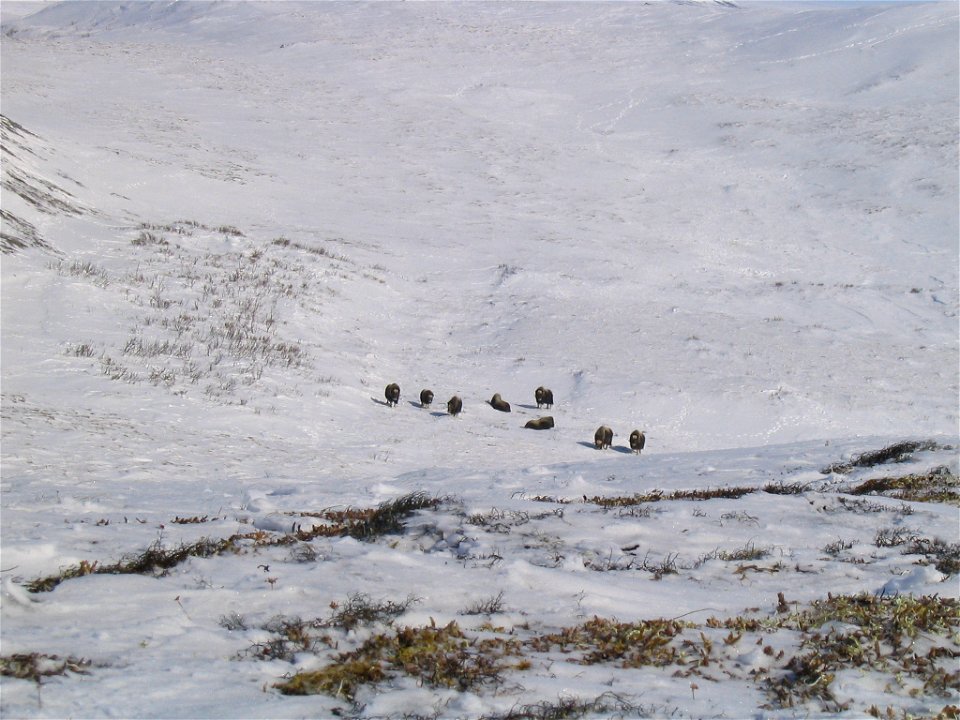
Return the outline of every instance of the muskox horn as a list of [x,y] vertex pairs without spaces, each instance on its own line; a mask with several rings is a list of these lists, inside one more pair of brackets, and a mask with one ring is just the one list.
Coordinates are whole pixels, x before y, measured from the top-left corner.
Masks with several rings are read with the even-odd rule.
[[394,406],[398,403],[400,395],[400,390],[399,385],[395,383],[391,383],[385,387],[385,397],[389,406]]
[[434,394],[431,390],[427,389],[423,389],[420,394],[420,398],[421,406],[424,407],[428,406],[432,403],[434,398]]
[[552,416],[544,416],[539,418],[528,421],[524,426],[524,428],[535,429],[539,430],[544,429],[549,429],[554,427],[554,420]]
[[612,443],[613,435],[612,429],[607,426],[600,426],[595,433],[595,446],[599,449],[604,449],[610,447]]
[[544,405],[551,407],[554,401],[552,391],[541,386],[536,389],[535,396],[538,408],[540,408]]
[[645,445],[645,435],[644,431],[638,430],[634,430],[631,434],[629,439],[630,447],[635,453],[640,454]]
[[509,403],[503,400],[500,394],[496,392],[488,403],[495,409],[502,412],[511,412],[511,408]]
[[451,397],[447,404],[447,409],[449,414],[456,416],[461,412],[462,408],[462,401],[459,396],[453,395],[455,396]]

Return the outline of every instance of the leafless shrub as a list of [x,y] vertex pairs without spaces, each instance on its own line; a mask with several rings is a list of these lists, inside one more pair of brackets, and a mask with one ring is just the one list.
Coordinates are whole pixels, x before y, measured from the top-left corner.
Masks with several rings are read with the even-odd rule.
[[170,388],[176,382],[177,376],[175,372],[168,368],[164,367],[162,368],[156,367],[150,369],[149,376],[149,381],[155,385],[163,385]]
[[102,373],[112,380],[116,380],[131,383],[136,383],[141,381],[141,377],[134,371],[119,364],[107,355],[102,355],[100,359]]
[[874,540],[875,547],[893,547],[903,545],[909,542],[918,540],[920,536],[916,531],[905,528],[882,528],[877,533]]
[[897,463],[906,461],[916,452],[929,450],[950,449],[932,440],[924,441],[904,441],[890,445],[879,450],[864,452],[853,457],[848,461],[843,461],[829,465],[821,470],[824,475],[833,473],[846,474],[859,467],[869,467],[892,462]]
[[854,541],[838,539],[838,540],[825,546],[824,548],[824,552],[832,556],[838,555],[844,550],[850,549],[855,545]]
[[325,246],[313,246],[291,240],[282,237],[274,240],[272,244],[286,248],[292,248],[312,254],[329,258],[341,262],[347,263],[351,262],[348,257],[329,251]]
[[380,536],[403,532],[403,521],[418,510],[435,508],[445,500],[439,498],[431,497],[421,492],[415,492],[381,504],[373,513],[348,529],[348,534],[356,539],[373,540]]
[[616,516],[620,518],[650,518],[655,512],[651,505],[637,505],[620,508],[617,511]]
[[660,561],[651,561],[649,555],[645,557],[641,565],[642,569],[653,574],[655,580],[660,580],[665,575],[678,574],[677,560],[680,555],[677,553],[667,553]]
[[92,574],[133,574],[160,575],[191,557],[210,557],[235,548],[243,536],[236,535],[225,539],[202,538],[193,544],[182,544],[173,548],[165,548],[159,540],[142,551],[124,556],[120,561],[110,564],[101,564],[97,561],[91,562],[85,560],[76,565],[61,570],[58,574],[36,579],[27,584],[27,589],[31,592],[50,592],[63,581]]
[[90,261],[83,262],[78,260],[68,263],[62,260],[54,266],[59,275],[66,276],[79,277],[91,280],[93,284],[99,287],[106,287],[109,283],[109,277],[107,271]]
[[784,495],[797,495],[802,494],[808,491],[810,486],[809,483],[784,483],[782,480],[775,483],[769,483],[763,487],[764,492],[771,494]]
[[333,612],[329,620],[323,623],[323,627],[334,627],[346,630],[350,630],[359,625],[370,625],[376,623],[384,623],[389,624],[395,619],[404,613],[420,599],[412,596],[401,602],[387,600],[383,601],[374,601],[369,595],[358,593],[349,597],[345,603],[330,603]]
[[755,516],[750,515],[744,511],[740,510],[738,511],[726,512],[721,515],[721,521],[736,521],[743,524],[754,525],[759,525],[759,518]]
[[641,706],[622,696],[609,692],[590,700],[573,697],[560,698],[555,701],[542,701],[537,703],[517,705],[506,712],[480,716],[479,720],[575,720],[588,717],[602,717],[619,718],[672,717],[678,714],[678,709],[669,710],[665,707]]
[[936,502],[956,505],[960,503],[960,482],[948,467],[940,466],[923,473],[917,473],[900,476],[873,478],[863,482],[847,491],[854,495],[884,495],[900,499],[921,502]]
[[611,549],[606,555],[600,555],[590,554],[584,557],[583,564],[585,568],[598,572],[611,572],[626,571],[641,568],[653,572],[657,575],[657,568],[650,566],[642,566],[636,557],[629,555],[615,555]]
[[260,660],[280,660],[293,663],[298,653],[315,651],[325,639],[314,631],[321,627],[321,620],[304,620],[298,617],[276,616],[261,627],[273,636],[266,641],[254,643],[245,653]]
[[473,603],[463,610],[460,614],[467,615],[491,615],[503,612],[503,591],[501,591],[495,596],[477,601]]
[[292,561],[298,563],[310,563],[315,562],[318,558],[318,552],[314,546],[306,542],[302,542],[295,545],[291,548],[290,555]]
[[749,542],[741,548],[730,551],[724,550],[718,548],[711,552],[703,555],[695,562],[694,567],[699,567],[709,561],[716,560],[741,562],[762,559],[769,556],[772,551],[768,548],[756,547],[753,542]]
[[194,347],[192,343],[180,343],[169,340],[146,340],[139,336],[129,339],[122,350],[124,355],[132,355],[144,358],[153,358],[159,356],[169,356],[181,358],[191,357]]
[[225,629],[232,632],[239,631],[244,631],[249,629],[243,616],[236,612],[234,612],[220,617],[219,625]]
[[165,247],[169,246],[169,242],[161,236],[146,230],[142,230],[137,237],[132,240],[131,244],[138,247],[159,246]]
[[525,511],[505,510],[494,508],[485,513],[478,513],[465,518],[468,524],[481,527],[490,532],[509,534],[513,528],[524,526],[532,521],[542,520],[550,517],[562,518],[564,514],[562,508],[544,512],[531,514]]
[[949,543],[939,538],[912,537],[904,543],[903,553],[909,555],[923,555],[935,566],[937,570],[947,575],[956,575],[960,570],[960,543]]
[[75,357],[93,357],[95,354],[94,347],[87,343],[76,345],[72,345],[67,348],[66,354]]
[[163,281],[159,281],[153,285],[152,292],[148,299],[150,307],[160,310],[166,310],[174,304],[174,301],[168,298],[163,296],[164,286]]
[[879,513],[893,511],[890,506],[857,498],[850,498],[842,496],[837,496],[835,505],[821,508],[820,511],[828,514],[832,514],[842,512],[850,512],[866,514],[871,513]]

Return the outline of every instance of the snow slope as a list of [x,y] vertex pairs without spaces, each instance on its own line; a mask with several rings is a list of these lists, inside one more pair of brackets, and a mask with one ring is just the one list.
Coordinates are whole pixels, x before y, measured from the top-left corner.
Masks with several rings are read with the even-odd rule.
[[[941,503],[850,505],[841,492],[874,474],[958,468],[958,15],[955,3],[120,3],[3,4],[2,512],[3,650],[91,658],[90,675],[31,683],[4,679],[4,716],[300,717],[329,714],[343,699],[282,697],[271,685],[294,670],[289,662],[238,660],[273,615],[320,617],[352,594],[416,599],[403,623],[447,623],[472,602],[504,592],[503,627],[561,628],[593,615],[630,621],[709,610],[719,617],[776,606],[778,591],[797,604],[860,590],[957,596],[956,579],[873,540],[890,526],[957,543],[957,507]],[[443,692],[398,681],[364,697],[359,714],[479,717],[570,694],[592,699],[609,690],[634,698],[652,715],[753,717],[769,702],[744,671],[697,694],[667,673],[590,671],[556,662],[529,670],[496,692]],[[161,578],[89,575],[28,596],[21,585],[86,561],[107,565],[160,541],[165,547],[257,529],[279,534],[331,508],[369,508],[415,491],[448,499],[393,540],[313,539],[311,564],[286,547],[188,561]],[[802,486],[806,493],[650,504],[634,514],[604,510],[581,499],[774,483]],[[844,475],[821,471],[835,461],[906,439],[938,442],[903,465]],[[935,714],[950,698],[884,691],[875,697],[850,686],[851,717],[876,704]],[[714,553],[753,544],[793,570],[736,574]],[[600,423],[615,429],[614,450],[598,453],[591,441]],[[625,446],[632,428],[647,429],[647,449],[638,459]],[[537,385],[551,386],[558,404],[541,412],[532,397]],[[548,412],[557,420],[552,431],[524,430],[525,421]],[[219,620],[234,612],[253,630],[229,631]],[[508,416],[485,404],[496,391],[513,405]],[[823,549],[840,539],[851,543],[842,563]],[[388,409],[382,389],[399,382],[401,403]],[[465,399],[461,417],[442,412],[453,393]],[[780,714],[837,713],[813,702]],[[433,408],[418,407],[423,386],[437,393]]]

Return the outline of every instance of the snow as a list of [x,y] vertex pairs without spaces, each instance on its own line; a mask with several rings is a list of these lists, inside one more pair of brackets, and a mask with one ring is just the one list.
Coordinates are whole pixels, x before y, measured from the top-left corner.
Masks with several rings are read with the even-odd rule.
[[[516,633],[550,633],[596,616],[625,622],[776,612],[779,592],[795,607],[841,593],[960,596],[957,580],[899,546],[877,547],[881,530],[958,543],[957,506],[846,493],[867,478],[958,467],[958,16],[956,3],[377,3],[3,2],[2,59],[3,152],[3,236],[27,221],[37,242],[2,257],[2,655],[33,652],[91,660],[87,674],[53,675],[41,683],[4,677],[0,714],[11,717],[328,717],[336,708],[366,717],[482,717],[564,698],[624,697],[654,717],[863,716],[871,705],[933,715],[960,696],[899,693],[841,672],[834,683],[851,708],[776,707],[749,674],[772,666],[759,646],[730,647],[723,682],[656,669],[575,665],[553,652],[494,688],[436,689],[404,676],[362,690],[355,708],[341,698],[282,696],[273,685],[299,669],[323,667],[334,652],[300,653],[294,661],[250,657],[272,617],[324,618],[354,595],[411,604],[395,626],[458,623],[469,633],[489,632],[465,608],[504,593],[492,623]],[[408,519],[405,532],[368,542],[340,536],[188,560],[161,576],[91,574],[63,581],[52,592],[27,593],[26,583],[86,562],[110,565],[158,543],[165,547],[259,531],[278,537],[328,511],[373,507],[417,491],[445,501]],[[906,439],[938,443],[901,463],[830,474],[829,464]],[[724,488],[753,488],[744,496],[603,508],[585,499]],[[604,423],[616,432],[611,450],[593,448],[593,431]],[[646,429],[647,447],[638,458],[627,447],[632,429]],[[524,422],[548,413],[557,420],[552,430],[525,430]],[[551,387],[555,407],[537,409],[534,388]],[[456,393],[465,401],[461,416],[447,416],[444,403]],[[401,385],[399,406],[387,408],[382,388]],[[343,650],[384,626],[339,637]],[[731,561],[723,553],[764,550],[762,559]],[[486,404],[495,392],[513,405],[508,415]],[[800,495],[763,492],[780,484],[804,486]],[[437,393],[432,408],[419,407],[424,386]],[[791,651],[781,631],[767,642]],[[235,613],[246,629],[224,627]]]

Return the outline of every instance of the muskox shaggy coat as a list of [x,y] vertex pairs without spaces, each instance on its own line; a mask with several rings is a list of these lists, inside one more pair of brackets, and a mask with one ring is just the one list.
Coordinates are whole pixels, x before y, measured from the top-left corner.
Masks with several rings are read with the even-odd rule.
[[524,428],[541,430],[544,429],[549,429],[554,427],[554,420],[552,416],[545,416],[528,421],[524,426]]
[[630,447],[635,453],[640,454],[645,445],[645,435],[644,431],[638,430],[634,430],[631,434],[629,439]]
[[495,409],[502,412],[511,412],[511,408],[509,403],[503,400],[500,394],[496,392],[488,403]]
[[541,409],[544,405],[548,408],[552,407],[553,401],[553,394],[551,390],[541,386],[536,389],[535,394],[535,398],[537,403],[537,407]]
[[400,389],[399,385],[395,383],[391,383],[385,387],[385,395],[388,406],[394,406],[398,403],[400,395]]
[[595,444],[596,448],[601,449],[609,448],[612,444],[613,436],[613,432],[611,428],[607,426],[600,426],[595,433]]
[[447,404],[448,413],[455,416],[459,414],[462,410],[462,401],[460,397],[455,395],[456,396],[451,397]]
[[434,398],[434,394],[431,390],[427,389],[423,389],[420,394],[420,398],[421,406],[426,407],[432,404]]

